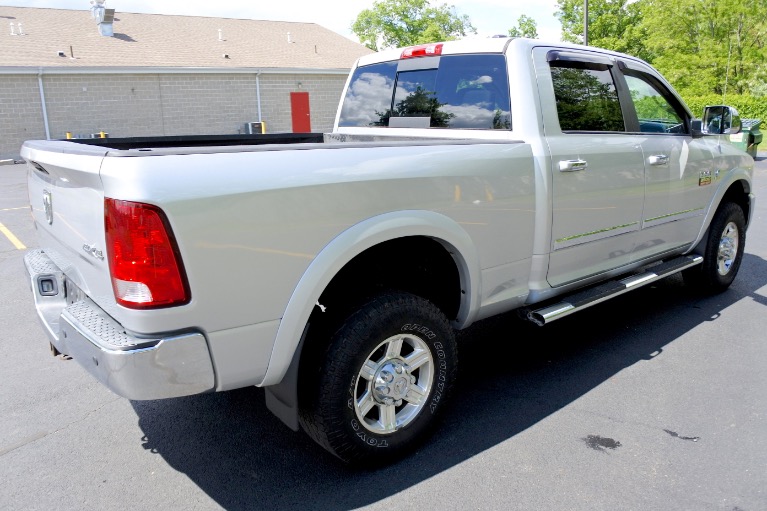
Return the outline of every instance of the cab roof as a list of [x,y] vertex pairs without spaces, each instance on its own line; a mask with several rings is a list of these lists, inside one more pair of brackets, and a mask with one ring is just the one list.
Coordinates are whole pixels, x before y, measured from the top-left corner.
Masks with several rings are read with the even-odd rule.
[[[616,57],[638,60],[634,57],[609,50],[563,42],[556,42],[524,38],[494,37],[492,38],[476,38],[436,43],[432,45],[441,45],[441,55],[450,55],[474,53],[495,53],[500,54],[505,53],[509,45],[513,45],[525,48],[533,48],[539,46],[549,46],[557,48],[569,48],[606,54]],[[363,56],[358,61],[357,66],[364,66],[384,62],[399,60],[403,58],[403,52],[408,49],[431,45],[417,45],[417,46],[389,49]]]
[[[441,43],[436,43],[442,45],[442,55],[462,54],[471,53],[503,53],[505,49],[512,39],[504,37],[502,38],[468,39],[457,41],[449,41]],[[362,66],[372,64],[389,61],[400,60],[403,52],[406,48],[397,48],[384,50],[377,53],[364,56],[359,59],[358,66]]]

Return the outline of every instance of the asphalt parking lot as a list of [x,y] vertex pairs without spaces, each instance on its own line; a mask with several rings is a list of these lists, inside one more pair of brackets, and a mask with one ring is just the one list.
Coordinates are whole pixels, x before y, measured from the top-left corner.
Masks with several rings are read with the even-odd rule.
[[52,357],[35,313],[21,261],[25,249],[37,247],[28,209],[23,165],[0,167],[0,478],[0,509],[114,510],[131,509],[338,509],[703,510],[750,511],[767,509],[767,161],[763,153],[756,168],[757,210],[749,230],[744,263],[732,288],[717,296],[702,296],[684,286],[678,275],[539,329],[522,323],[512,313],[479,323],[460,335],[461,378],[459,388],[435,437],[409,458],[380,470],[355,471],[340,464],[305,436],[288,430],[265,409],[262,390],[256,388],[162,401],[134,402],[112,395],[74,362]]

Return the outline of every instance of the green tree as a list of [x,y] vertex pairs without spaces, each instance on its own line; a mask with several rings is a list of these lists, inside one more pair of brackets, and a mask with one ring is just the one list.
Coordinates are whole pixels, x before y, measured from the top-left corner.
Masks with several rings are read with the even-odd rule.
[[374,3],[372,8],[361,11],[350,28],[367,47],[375,51],[380,48],[408,46],[446,40],[453,40],[471,33],[476,34],[476,30],[471,24],[468,16],[457,14],[454,7],[443,4],[436,7],[432,6],[428,0],[382,0]]
[[372,124],[374,126],[388,126],[390,117],[430,117],[430,127],[436,127],[445,128],[449,127],[451,119],[455,117],[455,114],[446,112],[441,109],[446,103],[440,103],[432,91],[428,91],[419,85],[416,89],[400,102],[396,104],[393,111],[390,109],[385,112],[376,112],[380,119]]
[[513,27],[508,30],[508,35],[511,37],[521,37],[534,39],[538,38],[537,25],[536,21],[534,19],[523,14],[517,19],[517,26]]
[[[637,2],[630,0],[589,0],[589,32],[588,41],[590,45],[630,54],[650,61],[653,56],[647,49],[645,43],[648,27],[642,24],[643,14],[642,4],[644,0]],[[583,28],[584,4],[583,0],[557,0],[558,8],[555,14],[562,24],[562,37],[564,41],[575,43],[583,43]]]
[[[754,104],[749,98],[767,96],[767,0],[589,0],[589,44],[635,55],[653,64],[687,100],[697,104],[713,95],[726,102],[730,96],[746,105]],[[583,0],[558,0],[557,16],[562,24],[563,40],[578,43],[582,42],[583,22]]]
[[652,62],[679,90],[688,95],[699,95],[712,92],[721,95],[763,92],[767,72],[767,52],[765,48],[767,41],[767,0],[640,0],[644,16],[642,26],[648,35],[646,45],[656,57]]

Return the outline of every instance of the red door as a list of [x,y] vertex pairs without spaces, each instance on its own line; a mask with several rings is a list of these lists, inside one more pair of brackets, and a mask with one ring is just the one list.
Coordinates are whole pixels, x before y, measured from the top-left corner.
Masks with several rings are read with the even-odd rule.
[[309,92],[290,92],[292,123],[292,128],[294,133],[307,133],[311,132],[310,110],[309,101]]

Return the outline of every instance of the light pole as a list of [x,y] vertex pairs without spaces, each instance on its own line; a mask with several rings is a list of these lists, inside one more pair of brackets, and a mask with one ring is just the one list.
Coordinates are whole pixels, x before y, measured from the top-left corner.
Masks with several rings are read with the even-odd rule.
[[588,0],[584,0],[584,35],[583,39],[584,41],[584,45],[588,45]]

